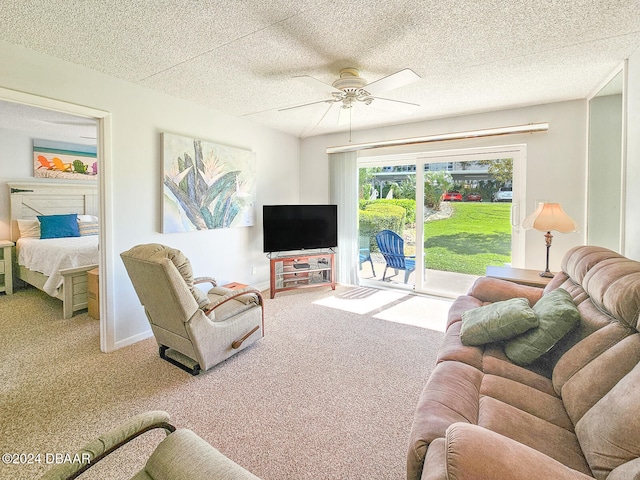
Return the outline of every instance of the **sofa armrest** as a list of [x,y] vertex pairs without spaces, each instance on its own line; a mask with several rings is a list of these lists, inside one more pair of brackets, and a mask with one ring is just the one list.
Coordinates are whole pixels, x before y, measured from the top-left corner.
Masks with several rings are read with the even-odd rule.
[[483,360],[484,346],[469,346],[463,345],[460,336],[462,321],[457,321],[448,326],[443,341],[438,350],[436,363],[440,363],[446,361],[453,361],[462,362],[474,367],[479,370],[483,371]]
[[448,428],[445,438],[436,439],[429,447],[421,480],[469,480],[481,478],[485,480],[537,480],[543,478],[558,480],[593,480],[593,477],[572,469],[536,450],[502,435],[479,426],[465,423],[455,423]]
[[518,284],[508,281],[496,278],[488,277],[480,277],[474,283],[468,293],[468,295],[472,296],[483,302],[494,302],[508,300],[514,298],[528,298],[530,305],[534,305],[542,296],[544,289],[542,288]]
[[464,363],[456,361],[445,361],[440,363],[435,367],[422,391],[415,410],[413,422],[409,437],[409,445],[407,457],[407,480],[418,480],[424,467],[425,456],[431,448],[431,443],[437,439],[445,437],[447,429],[453,424],[459,422],[477,423],[479,412],[479,395],[483,374],[480,370]]

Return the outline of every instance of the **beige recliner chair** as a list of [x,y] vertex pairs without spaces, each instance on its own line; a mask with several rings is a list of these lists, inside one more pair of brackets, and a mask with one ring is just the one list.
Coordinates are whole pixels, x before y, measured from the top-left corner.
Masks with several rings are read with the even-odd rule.
[[149,411],[133,417],[126,422],[96,439],[70,457],[71,461],[58,464],[45,473],[39,480],[73,480],[108,455],[145,432],[163,427],[167,435],[156,448],[147,461],[143,469],[136,473],[130,480],[258,480],[260,479],[228,458],[189,429],[177,429],[169,423],[170,419],[168,413],[161,411]]
[[[142,244],[120,254],[138,296],[148,318],[159,347],[160,357],[194,375],[212,367],[250,345],[262,337],[264,329],[264,310],[262,296],[258,290],[251,287],[235,290],[217,286],[214,278],[194,278],[190,262],[179,250],[158,244]],[[208,281],[214,287],[206,294],[194,285]]]

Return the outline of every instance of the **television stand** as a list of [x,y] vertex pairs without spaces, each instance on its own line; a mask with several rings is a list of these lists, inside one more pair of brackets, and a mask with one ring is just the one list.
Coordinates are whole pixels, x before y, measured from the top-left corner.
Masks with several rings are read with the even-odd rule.
[[278,254],[270,257],[270,298],[273,299],[278,292],[301,288],[324,286],[330,286],[335,291],[335,264],[333,252],[320,252],[322,253]]

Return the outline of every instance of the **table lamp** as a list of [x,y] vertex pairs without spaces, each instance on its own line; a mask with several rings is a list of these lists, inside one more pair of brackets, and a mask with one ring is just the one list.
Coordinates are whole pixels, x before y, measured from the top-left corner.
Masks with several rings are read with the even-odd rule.
[[573,219],[566,214],[559,203],[545,203],[539,204],[536,210],[524,220],[522,225],[524,229],[529,229],[533,228],[540,231],[546,232],[544,236],[546,245],[546,267],[545,271],[540,273],[540,276],[550,278],[554,277],[549,268],[549,252],[552,242],[552,238],[551,231],[557,231],[563,233],[568,233],[577,231],[577,227]]

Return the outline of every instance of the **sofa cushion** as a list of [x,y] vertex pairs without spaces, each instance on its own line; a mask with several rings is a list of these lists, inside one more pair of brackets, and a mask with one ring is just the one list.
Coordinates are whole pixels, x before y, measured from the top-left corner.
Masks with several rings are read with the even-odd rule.
[[421,480],[450,479],[465,479],[502,480],[506,479],[517,480],[536,480],[543,479],[566,480],[587,480],[593,478],[574,470],[525,445],[515,442],[507,437],[474,425],[455,423],[447,430],[446,437],[435,443],[436,447],[432,454],[430,446],[428,457],[430,470],[435,465],[434,471],[438,473],[444,469],[445,474],[440,476],[424,475]]
[[611,258],[624,258],[619,254],[603,247],[591,246],[580,246],[572,248],[563,257],[561,265],[561,270],[571,277],[576,284],[582,284],[585,277],[590,270],[604,260]]
[[529,304],[528,300],[524,298],[513,298],[513,299],[497,302],[463,312],[462,317],[461,338],[463,345],[480,345],[512,338],[538,326],[539,322],[536,314]]
[[505,353],[510,360],[519,365],[527,365],[533,362],[553,347],[559,340],[576,326],[580,320],[580,314],[571,296],[566,290],[559,288],[546,294],[535,304],[533,309],[538,318],[539,326],[524,334],[507,342],[505,346]]
[[467,295],[473,297],[484,304],[507,300],[514,298],[526,298],[532,306],[542,296],[543,292],[542,288],[517,284],[509,281],[491,277],[479,277],[471,287]]
[[638,433],[640,429],[640,418],[637,411],[637,401],[640,397],[640,363],[621,380],[599,401],[584,415],[576,425],[576,432],[584,453],[596,478],[600,480],[607,478],[609,472],[620,465],[640,457],[640,442],[638,442]]
[[466,346],[461,343],[460,331],[462,322],[459,320],[450,325],[447,329],[443,340],[438,351],[437,364],[446,361],[456,361],[465,363],[482,371],[483,365],[483,349],[475,346]]
[[491,397],[504,403],[515,407],[548,422],[572,432],[574,431],[574,426],[566,412],[561,399],[556,396],[516,381],[495,375],[485,374],[483,378],[480,390],[480,395]]
[[[614,343],[594,360],[575,372],[562,388],[561,394],[566,410],[575,425],[587,411],[591,408],[640,362],[640,334],[636,333],[625,338],[618,342]],[[591,346],[586,339],[571,350],[583,350]]]
[[524,367],[515,364],[508,359],[498,344],[494,344],[489,348],[485,348],[482,358],[482,371],[486,374],[495,375],[507,379],[513,380],[551,395],[556,395],[554,391],[551,379],[551,374],[545,371],[534,371],[530,366]]
[[575,283],[582,285],[594,304],[600,309],[608,313],[618,321],[632,328],[639,330],[640,290],[637,286],[640,281],[640,262],[626,258],[621,255],[601,247],[587,246],[575,247],[568,252],[563,259],[562,268]]
[[587,474],[592,473],[583,455],[576,435],[568,430],[522,410],[518,408],[488,396],[480,396],[478,425],[505,436],[545,454],[571,468]]
[[558,396],[562,395],[562,391],[565,384],[575,376],[588,364],[631,334],[629,330],[617,322],[606,325],[577,343],[563,355],[557,363],[553,371],[552,377],[554,390]]

